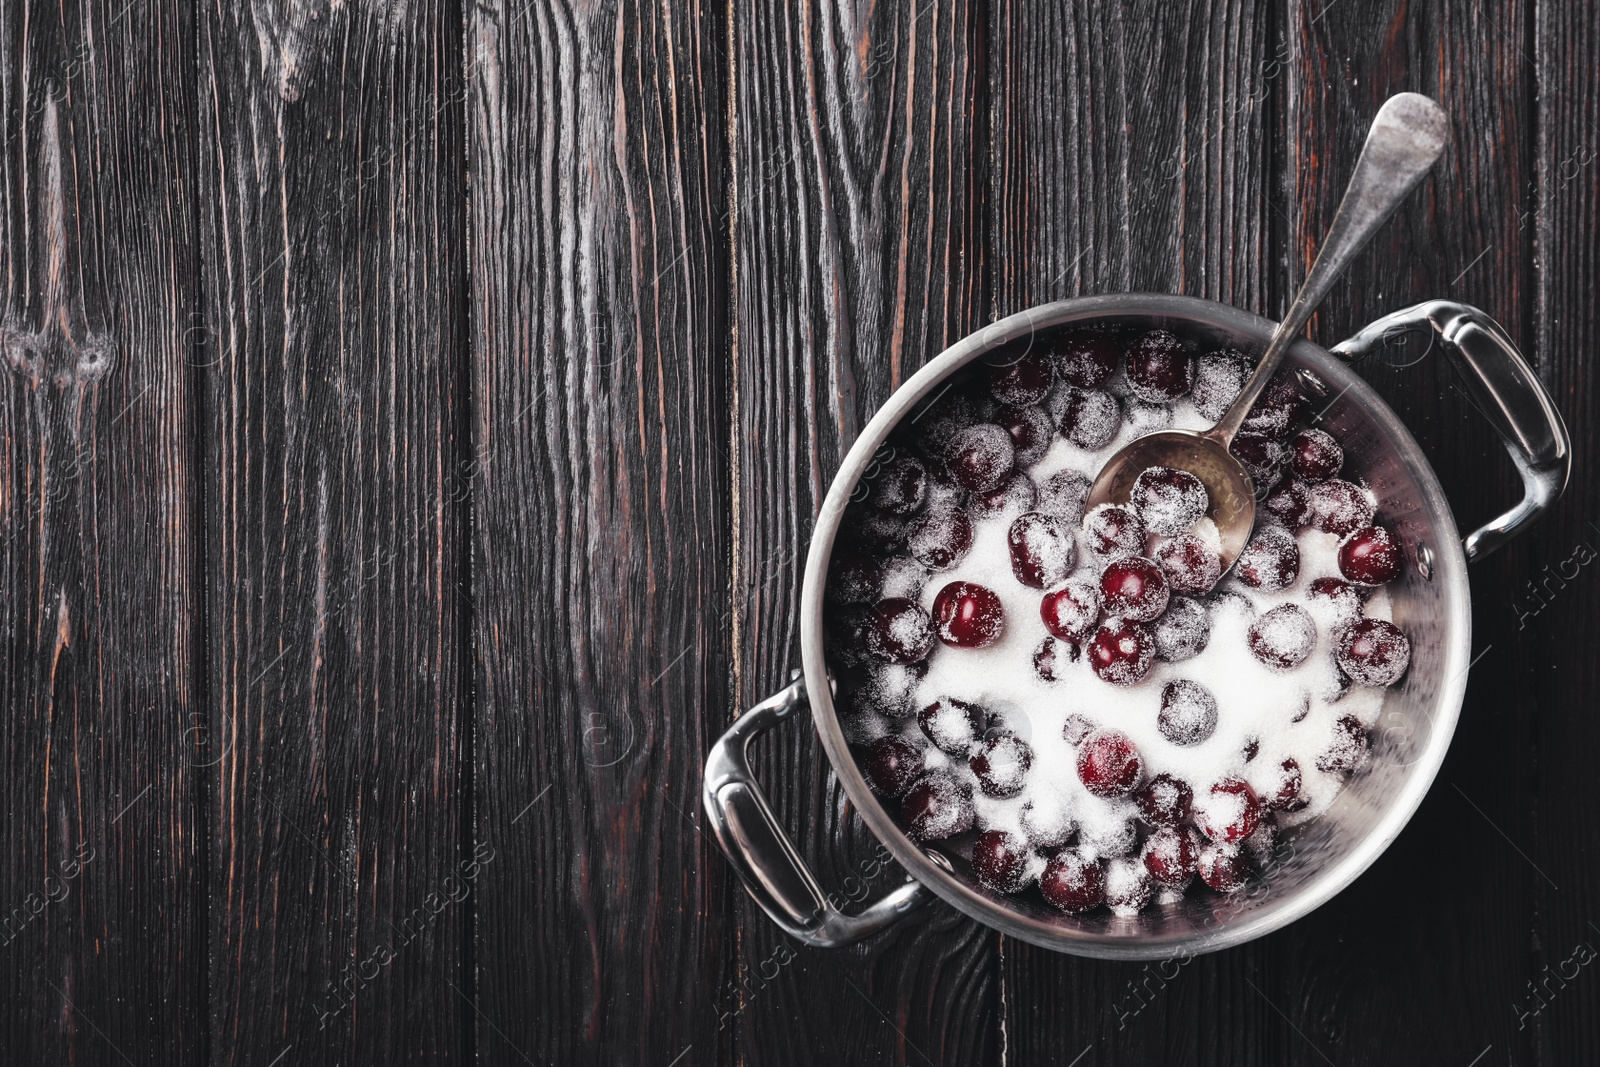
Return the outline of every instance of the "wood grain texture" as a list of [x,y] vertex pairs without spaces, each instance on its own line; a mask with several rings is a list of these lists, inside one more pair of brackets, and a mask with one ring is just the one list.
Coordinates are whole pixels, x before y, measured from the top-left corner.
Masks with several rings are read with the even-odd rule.
[[461,13],[453,4],[205,3],[199,6],[202,226],[206,343],[202,438],[206,511],[206,695],[211,711],[211,1053],[218,1062],[445,1063],[467,1058],[472,1013],[456,991],[466,986],[466,912],[481,871],[467,865],[462,769],[463,503],[470,473],[460,437],[465,330]]
[[475,450],[476,842],[496,853],[477,896],[475,1022],[482,1057],[496,1062],[627,1063],[710,1062],[728,1049],[716,1010],[729,945],[729,869],[698,827],[701,760],[728,708],[729,513],[726,192],[726,28],[719,10],[699,3],[571,5],[540,1],[474,4],[468,14],[470,217]]
[[169,5],[124,20],[120,3],[16,3],[0,8],[0,97],[3,101],[0,345],[0,864],[0,1059],[7,1063],[201,1063],[205,1056],[204,912],[196,778],[188,743],[203,705],[195,698],[196,521],[190,442],[193,402],[186,330],[195,307],[192,38],[187,21]]
[[[744,708],[785,684],[797,654],[799,581],[814,515],[846,449],[877,407],[902,380],[951,342],[987,321],[983,197],[988,153],[983,8],[966,2],[802,4],[751,1],[734,7],[737,387],[735,592],[737,699]],[[739,1062],[762,1064],[841,1062],[979,1063],[997,1060],[1000,1042],[994,935],[938,904],[865,947],[836,952],[803,950],[773,976],[768,962],[791,945],[741,893],[737,983],[722,992],[723,1008],[736,1014]],[[776,809],[825,887],[844,889],[872,857],[875,841],[853,813],[804,719],[758,745],[754,766]],[[882,895],[903,876],[892,863],[867,895]]]

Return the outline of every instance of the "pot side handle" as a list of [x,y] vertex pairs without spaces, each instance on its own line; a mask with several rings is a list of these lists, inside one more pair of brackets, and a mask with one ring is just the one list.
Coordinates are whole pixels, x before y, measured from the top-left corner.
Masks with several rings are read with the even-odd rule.
[[1548,392],[1502,327],[1489,315],[1473,306],[1435,299],[1381,317],[1330,351],[1353,364],[1402,332],[1427,328],[1447,344],[1445,349],[1472,402],[1483,413],[1502,440],[1523,479],[1525,491],[1521,502],[1465,537],[1465,556],[1470,563],[1486,557],[1546,512],[1562,495],[1570,473],[1571,449],[1567,429]]
[[844,914],[835,903],[839,895],[825,893],[777,819],[748,765],[748,743],[808,705],[803,678],[797,676],[790,685],[742,714],[712,748],[706,760],[701,799],[719,847],[726,854],[751,896],[787,934],[813,947],[830,948],[848,945],[882,930],[931,899],[932,893],[918,882],[909,881],[855,915]]

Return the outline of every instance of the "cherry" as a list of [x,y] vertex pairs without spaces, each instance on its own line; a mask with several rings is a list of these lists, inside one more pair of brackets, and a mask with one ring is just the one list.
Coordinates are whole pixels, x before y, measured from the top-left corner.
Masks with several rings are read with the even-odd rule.
[[1099,820],[1080,825],[1078,845],[1081,849],[1102,859],[1126,855],[1134,849],[1138,842],[1138,830],[1134,820],[1130,818]]
[[1340,479],[1331,479],[1311,486],[1311,501],[1314,525],[1322,531],[1344,536],[1371,523],[1374,513],[1373,503],[1362,489],[1350,482]]
[[1192,801],[1192,791],[1188,784],[1168,773],[1155,775],[1133,796],[1146,820],[1155,826],[1173,827],[1185,822],[1190,816]]
[[925,566],[934,570],[948,569],[963,558],[971,548],[973,537],[972,526],[965,513],[959,510],[931,511],[913,521],[907,530],[907,546],[912,556]]
[[830,561],[829,576],[826,591],[829,601],[838,604],[853,604],[866,603],[876,599],[881,581],[881,560],[878,556],[847,549],[834,555]]
[[867,633],[872,627],[875,614],[872,606],[853,604],[830,611],[827,620],[825,639],[829,656],[846,666],[856,666],[869,662]]
[[1363,607],[1363,594],[1353,585],[1338,578],[1324,576],[1314,579],[1308,587],[1307,604],[1317,610],[1326,612],[1328,618],[1340,625],[1352,622],[1361,615]]
[[926,494],[928,477],[925,466],[911,455],[897,456],[880,468],[872,487],[871,498],[873,504],[887,512],[900,515],[910,514],[922,507]]
[[[1347,694],[1353,683],[1349,675],[1339,666],[1335,655],[1329,657],[1321,680],[1317,688],[1317,695],[1327,704],[1337,703]],[[1309,703],[1309,693],[1305,696]]]
[[1057,516],[1074,528],[1083,521],[1085,502],[1091,487],[1089,479],[1079,472],[1069,468],[1055,473],[1037,485],[1037,510]]
[[1040,892],[1051,905],[1070,913],[1084,912],[1099,906],[1105,899],[1105,873],[1102,863],[1087,859],[1074,849],[1064,849],[1050,858],[1039,878]]
[[990,518],[1009,511],[1028,511],[1033,509],[1036,499],[1036,491],[1032,480],[1025,474],[1019,471],[1008,476],[1000,487],[988,493],[976,493],[972,495],[970,504],[973,515],[979,518]]
[[909,835],[920,841],[942,840],[971,829],[975,816],[972,801],[968,793],[948,771],[938,770],[926,773],[914,783],[906,793],[901,806],[902,815],[907,822]]
[[1310,801],[1301,794],[1303,776],[1297,760],[1287,757],[1280,764],[1267,783],[1264,791],[1259,794],[1263,806],[1268,810],[1290,812],[1302,811]]
[[1041,618],[1047,630],[1056,637],[1076,643],[1081,643],[1089,638],[1100,616],[1101,602],[1098,584],[1081,577],[1069,579],[1059,587],[1046,593],[1041,602]]
[[1164,738],[1175,745],[1186,746],[1198,744],[1208,739],[1215,730],[1218,718],[1217,702],[1209,689],[1197,682],[1187,679],[1177,679],[1169,682],[1163,687],[1157,721],[1158,729]]
[[1192,389],[1195,378],[1195,363],[1176,336],[1165,330],[1154,330],[1142,336],[1128,348],[1126,376],[1130,391],[1140,399],[1152,403],[1166,403],[1188,394]]
[[1243,431],[1279,440],[1286,436],[1301,414],[1304,402],[1298,389],[1290,377],[1280,370],[1270,381],[1242,424]]
[[986,738],[969,760],[969,765],[985,794],[998,799],[1013,796],[1024,788],[1033,757],[1032,747],[1011,733],[997,732]]
[[877,602],[870,610],[864,631],[866,650],[873,659],[888,663],[909,664],[926,658],[933,648],[934,636],[930,618],[917,604],[906,598],[887,598]]
[[1033,663],[1036,674],[1042,681],[1053,682],[1061,680],[1065,675],[1066,666],[1077,661],[1080,655],[1080,646],[1076,643],[1051,636],[1045,638],[1035,650],[1033,656]]
[[1251,736],[1246,739],[1243,749],[1243,756],[1246,763],[1252,762],[1259,753],[1260,743],[1259,738]]
[[980,705],[953,698],[943,698],[926,705],[918,714],[918,723],[922,731],[936,747],[953,756],[965,758],[987,728],[987,714]]
[[1059,517],[1039,512],[1028,512],[1013,520],[1008,532],[1008,541],[1012,571],[1017,580],[1025,585],[1041,589],[1058,584],[1070,574],[1076,559],[1076,545],[1071,528]]
[[1260,802],[1253,790],[1242,778],[1230,775],[1216,782],[1201,803],[1197,803],[1194,812],[1197,827],[1212,841],[1224,844],[1231,844],[1241,841],[1255,831],[1261,815]]
[[1148,622],[1160,615],[1166,608],[1170,595],[1164,573],[1154,561],[1139,556],[1127,556],[1112,562],[1105,567],[1100,578],[1100,592],[1105,611],[1109,614],[1136,622]]
[[1088,653],[1090,666],[1101,680],[1114,685],[1124,686],[1136,684],[1147,675],[1153,663],[1155,648],[1153,635],[1145,625],[1131,620],[1113,619],[1098,628],[1090,642]]
[[1352,771],[1364,760],[1369,748],[1369,737],[1366,729],[1354,716],[1346,715],[1338,718],[1332,726],[1329,746],[1317,757],[1316,765],[1319,770],[1331,773],[1346,773]]
[[1297,604],[1283,604],[1264,613],[1251,624],[1247,633],[1247,642],[1252,653],[1258,661],[1275,670],[1284,671],[1298,666],[1310,653],[1315,643],[1317,630],[1311,616]]
[[1004,626],[1004,614],[999,597],[991,590],[975,583],[957,581],[945,585],[936,596],[933,607],[933,620],[939,638],[952,647],[979,648],[992,644],[999,638]]
[[963,429],[983,420],[983,413],[972,390],[951,389],[941,392],[912,418],[912,442],[924,456],[942,460],[952,439]]
[[1394,580],[1400,574],[1402,559],[1400,548],[1388,529],[1382,526],[1363,526],[1349,534],[1339,546],[1338,555],[1339,570],[1345,578],[1365,586],[1379,586]]
[[1071,745],[1075,747],[1081,744],[1097,728],[1092,720],[1079,713],[1070,713],[1065,719],[1063,727],[1063,738]]
[[1162,542],[1157,549],[1154,557],[1162,571],[1172,592],[1188,594],[1203,594],[1209,592],[1221,578],[1222,564],[1220,554],[1204,539],[1194,533],[1185,533]]
[[907,665],[886,665],[868,668],[865,677],[852,696],[852,700],[862,709],[869,709],[894,718],[902,718],[912,711],[915,692],[929,671],[927,659]]
[[1143,761],[1130,739],[1120,731],[1109,729],[1099,729],[1086,736],[1078,747],[1077,758],[1078,775],[1086,788],[1095,795],[1105,799],[1128,795],[1139,783],[1143,776]]
[[1026,800],[1023,804],[1019,818],[1020,825],[1030,845],[1039,850],[1054,850],[1065,844],[1077,829],[1067,806],[1047,797],[1043,802],[1033,799]]
[[1006,405],[1023,406],[1038,403],[1049,393],[1054,384],[1055,370],[1041,345],[1033,345],[1030,337],[1025,343],[1027,347],[1018,353],[1015,345],[1007,346],[990,355],[987,360],[985,370],[990,391],[997,400]]
[[1061,338],[1054,345],[1055,368],[1058,378],[1077,388],[1088,389],[1100,388],[1109,382],[1121,357],[1116,344],[1106,337],[1081,335]]
[[901,598],[919,601],[927,581],[928,575],[927,569],[914,558],[904,555],[894,555],[883,560],[880,575],[881,588],[880,597],[885,598]]
[[1092,553],[1102,559],[1113,559],[1126,555],[1142,555],[1145,546],[1146,532],[1142,521],[1131,508],[1119,505],[1103,505],[1090,512],[1084,520],[1085,545]]
[[1186,530],[1206,514],[1210,499],[1203,482],[1191,472],[1158,466],[1143,470],[1135,480],[1130,496],[1130,501],[1149,532],[1164,536],[1175,536]]
[[1214,422],[1219,419],[1239,393],[1253,370],[1252,362],[1235,350],[1227,349],[1204,354],[1198,359],[1191,399],[1197,411],[1206,418]]
[[1013,441],[1015,461],[1018,466],[1029,466],[1043,457],[1048,450],[1054,436],[1054,427],[1048,413],[1036,404],[1020,407],[1003,407],[995,414],[995,422],[1007,431]]
[[1180,662],[1196,655],[1207,646],[1210,634],[1210,617],[1205,607],[1195,600],[1180,595],[1169,598],[1168,609],[1150,625],[1157,656],[1165,662]]
[[1231,893],[1242,887],[1248,878],[1249,868],[1247,859],[1237,847],[1223,847],[1216,844],[1208,844],[1200,850],[1196,868],[1203,882],[1214,891],[1221,893]]
[[991,829],[979,835],[973,847],[972,862],[974,872],[980,882],[989,888],[1002,893],[1018,893],[1029,883],[1028,871],[1029,850],[1025,841],[1016,834],[997,829]]
[[961,430],[952,437],[947,455],[947,462],[951,475],[961,487],[975,493],[986,493],[1000,487],[1014,468],[1015,450],[1010,434],[1003,428],[992,423],[980,423]]
[[850,509],[841,539],[843,543],[878,553],[893,551],[903,540],[907,524],[904,519],[873,507],[854,506]]
[[1286,471],[1270,488],[1263,499],[1266,509],[1292,530],[1308,525],[1313,516],[1310,487]]
[[1153,404],[1131,397],[1125,402],[1124,419],[1131,437],[1139,437],[1159,430],[1168,428],[1173,424],[1175,413],[1171,404]]
[[1070,442],[1086,450],[1095,450],[1107,444],[1115,434],[1121,423],[1121,413],[1116,399],[1109,393],[1098,389],[1085,390],[1072,388],[1068,390],[1063,398],[1059,424],[1060,431]]
[[1282,468],[1284,450],[1280,443],[1262,435],[1248,432],[1240,432],[1230,446],[1230,450],[1243,465],[1256,485],[1272,484],[1277,478]]
[[878,739],[869,746],[861,763],[863,773],[874,792],[884,796],[895,797],[903,795],[925,768],[922,751],[901,736],[889,735]]
[[1394,684],[1403,676],[1409,664],[1411,649],[1409,640],[1404,633],[1391,623],[1383,620],[1364,618],[1346,627],[1337,634],[1336,655],[1338,665],[1357,683],[1365,686],[1382,687]]
[[1105,884],[1106,902],[1115,913],[1123,915],[1133,915],[1148,906],[1154,894],[1153,881],[1142,861],[1125,856],[1109,860],[1106,867]]
[[1182,889],[1187,885],[1195,873],[1198,856],[1201,850],[1201,841],[1194,829],[1187,827],[1161,827],[1151,834],[1145,843],[1142,855],[1146,869],[1157,883],[1173,889]]
[[1337,476],[1342,466],[1344,458],[1343,449],[1333,436],[1320,429],[1310,428],[1301,431],[1289,442],[1290,462],[1294,471],[1300,478],[1313,482],[1322,481]]
[[1245,546],[1235,565],[1235,572],[1240,581],[1248,586],[1268,591],[1281,590],[1292,584],[1299,575],[1300,559],[1298,546],[1294,536],[1282,528],[1269,526],[1257,532]]
[[1272,861],[1278,842],[1278,829],[1275,816],[1268,812],[1263,814],[1256,830],[1244,841],[1242,851],[1257,867],[1264,868]]

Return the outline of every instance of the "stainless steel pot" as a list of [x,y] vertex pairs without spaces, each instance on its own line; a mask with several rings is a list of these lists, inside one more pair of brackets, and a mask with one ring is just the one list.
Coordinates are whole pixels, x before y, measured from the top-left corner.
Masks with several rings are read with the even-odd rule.
[[[1133,294],[1066,299],[1012,315],[956,343],[913,376],[880,409],[848,453],[820,509],[806,566],[801,605],[802,679],[740,716],[707,756],[702,797],[714,834],[752,896],[787,933],[814,946],[838,946],[871,935],[937,895],[968,915],[1002,932],[1050,949],[1094,957],[1145,959],[1197,954],[1239,944],[1286,925],[1331,898],[1371,864],[1404,827],[1433,781],[1455,729],[1470,666],[1470,606],[1466,564],[1490,553],[1550,508],[1565,487],[1571,458],[1566,428],[1544,388],[1499,325],[1478,309],[1441,301],[1420,304],[1379,320],[1330,352],[1303,339],[1287,358],[1309,396],[1326,406],[1321,422],[1344,443],[1347,468],[1368,482],[1381,500],[1380,514],[1396,533],[1411,563],[1391,592],[1395,619],[1413,638],[1413,658],[1407,676],[1387,696],[1373,739],[1373,753],[1325,814],[1287,835],[1266,876],[1234,896],[1194,895],[1130,918],[1099,911],[1076,917],[986,890],[959,858],[925,850],[908,838],[870,790],[856,765],[836,715],[824,653],[824,588],[831,551],[848,501],[896,425],[936,394],[950,376],[992,348],[1042,329],[1105,320],[1175,332],[1254,353],[1264,350],[1274,323],[1226,305],[1188,297]],[[1379,396],[1346,365],[1419,329],[1438,339],[1472,398],[1504,442],[1524,479],[1525,495],[1518,504],[1462,541],[1437,479],[1411,435]],[[777,820],[750,772],[745,749],[752,739],[807,705],[835,772],[867,824],[909,873],[909,882],[857,913],[846,915],[816,881]]]

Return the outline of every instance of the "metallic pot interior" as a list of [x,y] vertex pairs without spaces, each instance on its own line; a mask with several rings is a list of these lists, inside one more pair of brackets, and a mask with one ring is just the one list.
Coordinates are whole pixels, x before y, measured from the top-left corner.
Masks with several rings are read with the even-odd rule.
[[1379,517],[1394,530],[1405,549],[1407,566],[1391,592],[1395,621],[1412,637],[1413,657],[1407,676],[1389,693],[1372,736],[1372,753],[1325,814],[1286,835],[1267,875],[1231,897],[1192,892],[1179,903],[1149,908],[1135,917],[1116,917],[1103,908],[1081,917],[1063,914],[1034,899],[1002,897],[981,886],[956,848],[934,857],[908,838],[866,785],[842,733],[832,700],[824,648],[823,588],[834,541],[849,496],[875,453],[902,419],[939,391],[946,378],[990,349],[1032,331],[1105,319],[1199,338],[1206,347],[1231,345],[1253,354],[1264,351],[1274,323],[1225,305],[1186,297],[1135,294],[1069,299],[1018,313],[966,338],[933,360],[891,397],[853,445],[824,502],[810,548],[802,594],[802,657],[813,720],[844,789],[869,825],[911,875],[968,915],[1006,933],[1054,950],[1104,958],[1149,959],[1202,953],[1241,943],[1286,925],[1329,899],[1370,865],[1404,827],[1434,779],[1456,725],[1469,667],[1470,609],[1465,557],[1453,517],[1435,476],[1411,435],[1377,394],[1347,366],[1312,342],[1300,340],[1288,356],[1316,406],[1328,405],[1321,423],[1345,445],[1347,476],[1366,480],[1380,499]]

